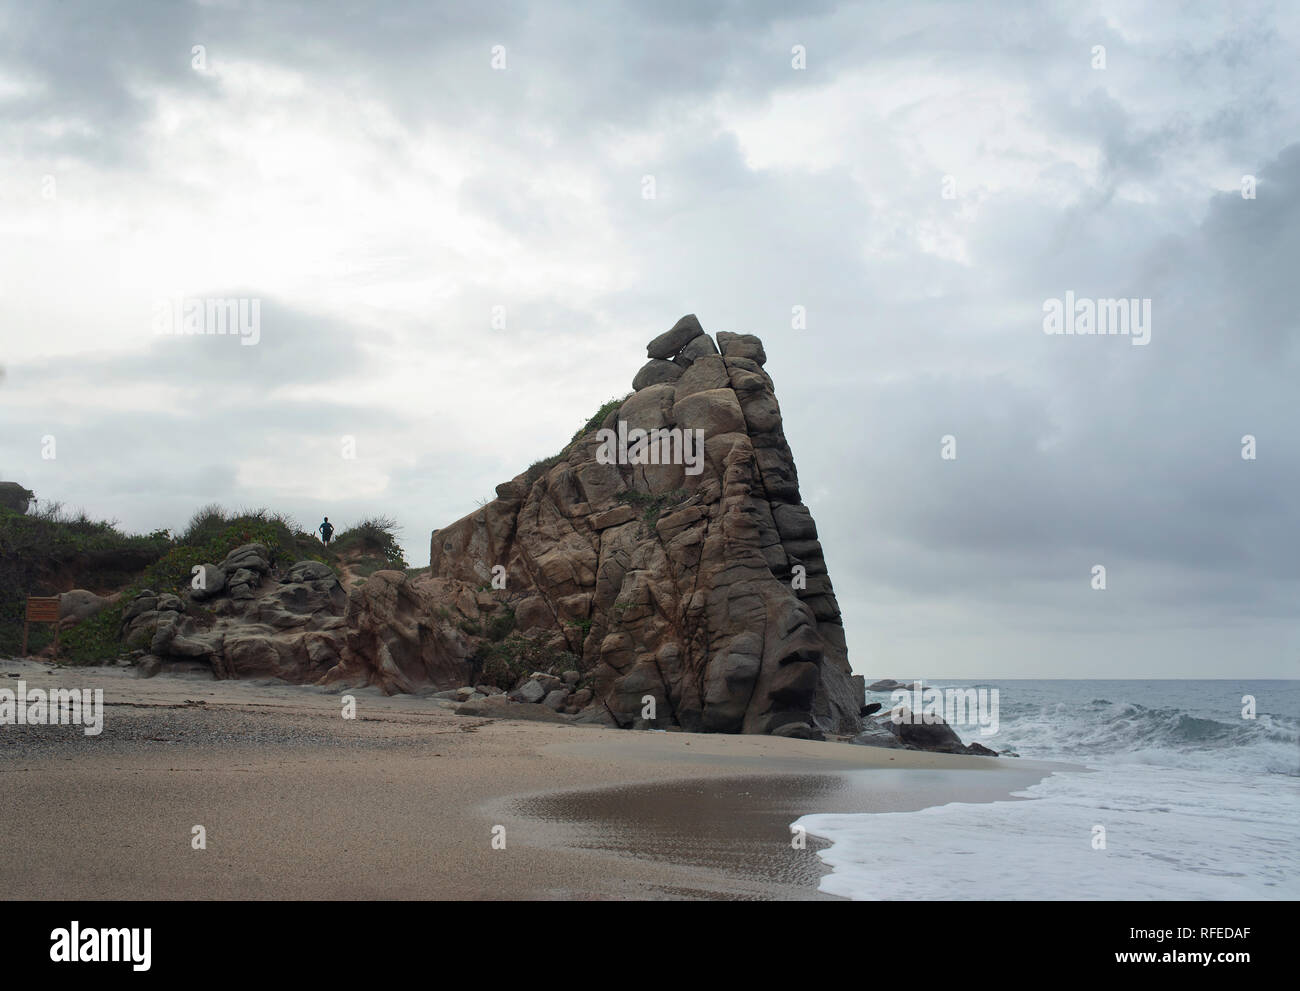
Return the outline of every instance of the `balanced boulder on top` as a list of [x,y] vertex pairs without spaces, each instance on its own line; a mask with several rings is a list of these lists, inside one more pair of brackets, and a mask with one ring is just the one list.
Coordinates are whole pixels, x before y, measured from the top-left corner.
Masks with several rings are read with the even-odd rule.
[[695,314],[686,314],[672,328],[654,339],[647,346],[647,356],[652,359],[670,359],[676,356],[689,342],[705,333]]

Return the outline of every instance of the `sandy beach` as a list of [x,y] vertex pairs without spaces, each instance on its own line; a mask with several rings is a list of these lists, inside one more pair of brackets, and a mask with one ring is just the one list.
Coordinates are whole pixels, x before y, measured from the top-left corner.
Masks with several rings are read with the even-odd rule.
[[[0,660],[0,687],[103,689],[104,732],[91,737],[75,726],[0,726],[0,789],[7,810],[0,828],[0,889],[8,899],[657,899],[815,899],[824,870],[811,837],[805,849],[792,849],[789,824],[805,813],[915,810],[935,804],[1002,800],[1061,766],[1023,760],[955,756],[758,736],[621,731],[567,724],[459,716],[438,699],[355,690],[356,719],[342,719],[342,694],[290,685],[165,676],[138,681],[127,668],[55,668],[46,662]],[[206,831],[206,850],[191,847],[195,825]]]

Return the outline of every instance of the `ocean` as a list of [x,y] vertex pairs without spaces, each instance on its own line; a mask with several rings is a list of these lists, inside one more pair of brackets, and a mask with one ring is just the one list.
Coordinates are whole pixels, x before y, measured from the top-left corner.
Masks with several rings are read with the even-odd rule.
[[[985,737],[974,723],[955,727],[964,742],[1014,750],[1020,757],[1074,763],[1090,770],[1058,772],[1006,801],[982,804],[956,803],[905,813],[807,815],[796,821],[810,833],[832,842],[819,856],[833,870],[820,882],[822,891],[855,899],[1084,899],[1267,900],[1300,898],[1300,680],[1012,681],[926,683],[926,687],[998,689],[997,734]],[[1243,718],[1243,696],[1255,698],[1256,719]],[[868,699],[890,705],[890,693],[870,693]]]

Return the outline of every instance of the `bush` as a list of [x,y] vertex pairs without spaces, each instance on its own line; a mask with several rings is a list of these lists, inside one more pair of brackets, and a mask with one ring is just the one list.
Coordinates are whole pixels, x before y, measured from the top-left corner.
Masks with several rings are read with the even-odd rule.
[[196,511],[191,517],[186,527],[179,538],[180,542],[187,544],[204,543],[218,535],[229,523],[226,512],[218,504],[209,504]]
[[492,642],[500,642],[515,629],[516,618],[514,610],[508,608],[498,612],[486,621],[485,628],[485,634]]
[[655,495],[628,490],[618,493],[617,500],[640,511],[645,522],[653,524],[669,509],[674,508],[689,497],[689,493],[682,488],[671,492]]
[[[357,555],[361,557],[377,557],[385,565],[397,570],[406,570],[408,566],[396,537],[399,529],[396,521],[383,515],[366,519],[339,533],[331,543],[330,548],[336,555]],[[372,571],[381,569],[377,565]]]
[[531,487],[556,465],[568,456],[568,450],[567,446],[564,450],[548,458],[542,459],[531,464],[525,474],[525,485]]
[[141,591],[147,589],[160,593],[180,594],[190,588],[194,566],[205,563],[219,564],[231,550],[248,543],[262,543],[267,547],[273,567],[287,567],[300,560],[309,559],[322,560],[318,555],[309,555],[300,545],[290,521],[280,514],[269,514],[262,510],[253,510],[230,521],[224,530],[199,545],[177,545],[150,566],[124,590],[119,602],[72,628],[62,636],[68,647],[68,657],[74,663],[92,663],[111,659],[121,652],[120,632],[124,607]]
[[600,428],[609,414],[621,406],[633,393],[629,393],[621,398],[612,398],[606,401],[587,422],[587,423],[576,432],[571,439],[570,444],[590,432]]
[[[67,573],[89,588],[123,589],[120,601],[65,632],[61,637],[68,658],[79,664],[113,659],[125,648],[120,639],[121,617],[126,604],[143,589],[179,594],[189,589],[194,566],[205,563],[218,564],[236,547],[253,542],[267,546],[273,567],[284,568],[304,559],[334,565],[335,544],[328,551],[292,517],[260,508],[229,512],[214,503],[195,512],[177,539],[164,529],[145,535],[125,535],[114,521],[93,520],[83,511],[70,512],[53,502],[24,515],[0,506],[0,654],[16,654],[20,647],[25,597],[30,594],[53,595],[66,586]],[[339,552],[353,551],[364,559],[359,571],[365,576],[382,567],[407,568],[396,538],[397,524],[387,517],[373,517],[343,532],[336,543]],[[53,626],[38,626],[32,628],[28,648],[35,653],[53,640]]]
[[481,670],[480,681],[507,690],[511,690],[519,678],[534,671],[557,674],[570,669],[579,669],[579,660],[571,651],[551,645],[549,633],[530,636],[519,633],[512,633],[500,642],[483,642],[474,658]]
[[[125,583],[168,551],[173,541],[165,529],[146,535],[129,535],[122,532],[114,521],[92,520],[84,511],[68,512],[58,503],[49,503],[25,515],[0,506],[0,654],[16,654],[20,649],[26,595],[57,595],[61,576],[72,572],[82,584],[98,588],[113,588]],[[28,648],[35,653],[53,640],[53,627],[43,624],[32,627]]]

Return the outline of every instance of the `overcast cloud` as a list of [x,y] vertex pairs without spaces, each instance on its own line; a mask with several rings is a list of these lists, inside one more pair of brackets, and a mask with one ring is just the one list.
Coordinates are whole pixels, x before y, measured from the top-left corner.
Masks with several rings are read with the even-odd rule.
[[[762,336],[806,500],[818,523],[857,670],[873,677],[1295,677],[1300,671],[1300,462],[1296,274],[1300,248],[1300,13],[1293,4],[1010,4],[649,2],[624,4],[214,3],[0,3],[0,476],[138,531],[181,527],[202,503],[282,509],[309,525],[385,513],[400,520],[410,563],[427,564],[429,531],[455,520],[533,461],[555,452],[606,398],[624,395],[652,337],[693,311],[707,328]],[[1151,340],[1044,335],[1043,302],[1065,295],[1152,299]],[[261,341],[155,335],[154,301],[179,296],[260,298]],[[956,437],[956,460],[940,459],[942,436]],[[1107,590],[1090,587],[1096,564],[1107,568]],[[1256,437],[1257,459],[1242,459],[1243,435]],[[806,307],[807,329],[792,328],[792,307]],[[45,435],[56,437],[57,458],[40,457]],[[343,436],[356,438],[356,460],[341,457]]]

